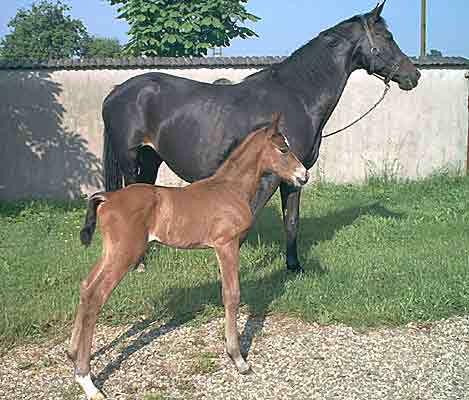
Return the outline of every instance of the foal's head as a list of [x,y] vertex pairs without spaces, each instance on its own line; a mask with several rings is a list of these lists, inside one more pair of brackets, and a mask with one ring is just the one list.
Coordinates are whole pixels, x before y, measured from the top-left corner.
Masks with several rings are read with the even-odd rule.
[[261,155],[263,169],[278,176],[283,180],[288,182],[296,186],[302,186],[307,183],[309,176],[308,171],[298,159],[290,150],[288,141],[284,135],[280,133],[279,129],[280,113],[273,113],[273,117],[272,124],[266,128],[265,137],[266,142],[264,145]]

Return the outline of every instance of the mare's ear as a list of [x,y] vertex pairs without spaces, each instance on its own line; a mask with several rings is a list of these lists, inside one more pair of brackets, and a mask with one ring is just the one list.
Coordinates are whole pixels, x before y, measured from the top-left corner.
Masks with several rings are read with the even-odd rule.
[[370,25],[372,25],[376,23],[380,19],[386,0],[385,0],[380,4],[378,3],[376,7],[369,13],[367,15],[367,20]]
[[279,132],[279,125],[281,117],[281,113],[279,112],[274,112],[272,115],[272,122],[271,127],[273,131],[273,133],[275,133]]

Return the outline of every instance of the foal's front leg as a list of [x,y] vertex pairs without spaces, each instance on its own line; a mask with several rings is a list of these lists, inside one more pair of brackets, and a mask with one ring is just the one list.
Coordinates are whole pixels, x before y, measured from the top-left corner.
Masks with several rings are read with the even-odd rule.
[[228,354],[234,362],[239,372],[242,374],[249,372],[250,368],[248,364],[241,355],[240,348],[239,334],[237,328],[237,314],[240,301],[239,268],[239,238],[215,247],[215,249],[219,263],[221,276],[223,299],[225,310],[225,327],[226,349]]

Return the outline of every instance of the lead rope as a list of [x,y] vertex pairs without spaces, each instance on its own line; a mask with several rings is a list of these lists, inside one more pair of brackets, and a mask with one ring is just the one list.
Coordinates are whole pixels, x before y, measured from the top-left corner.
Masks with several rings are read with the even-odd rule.
[[370,64],[369,74],[374,76],[384,82],[385,87],[382,95],[380,99],[364,114],[346,126],[340,129],[328,134],[322,136],[322,138],[326,138],[332,136],[345,130],[349,128],[360,121],[372,112],[384,99],[386,95],[390,89],[390,82],[399,69],[400,65],[396,62],[393,66],[389,75],[385,79],[375,73],[375,64],[374,57],[379,58],[386,63],[386,62],[380,53],[380,50],[376,47],[367,22],[365,18],[362,15],[361,21],[370,45],[370,52],[372,56]]
[[361,116],[344,127],[328,134],[324,135],[322,135],[322,138],[326,138],[332,136],[341,132],[349,128],[354,125],[360,121],[372,112],[384,99],[386,95],[390,89],[390,87],[389,83],[383,80],[385,87],[382,95],[378,101],[365,113]]

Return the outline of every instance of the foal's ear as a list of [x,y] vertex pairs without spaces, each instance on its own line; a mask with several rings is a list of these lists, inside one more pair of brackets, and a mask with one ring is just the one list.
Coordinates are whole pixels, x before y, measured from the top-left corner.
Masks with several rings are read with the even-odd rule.
[[282,116],[280,112],[273,112],[272,117],[272,125],[271,125],[274,132],[278,132],[279,130],[279,125],[281,117]]
[[375,24],[380,19],[386,0],[385,0],[380,4],[378,3],[376,7],[368,14],[368,22],[372,24]]

